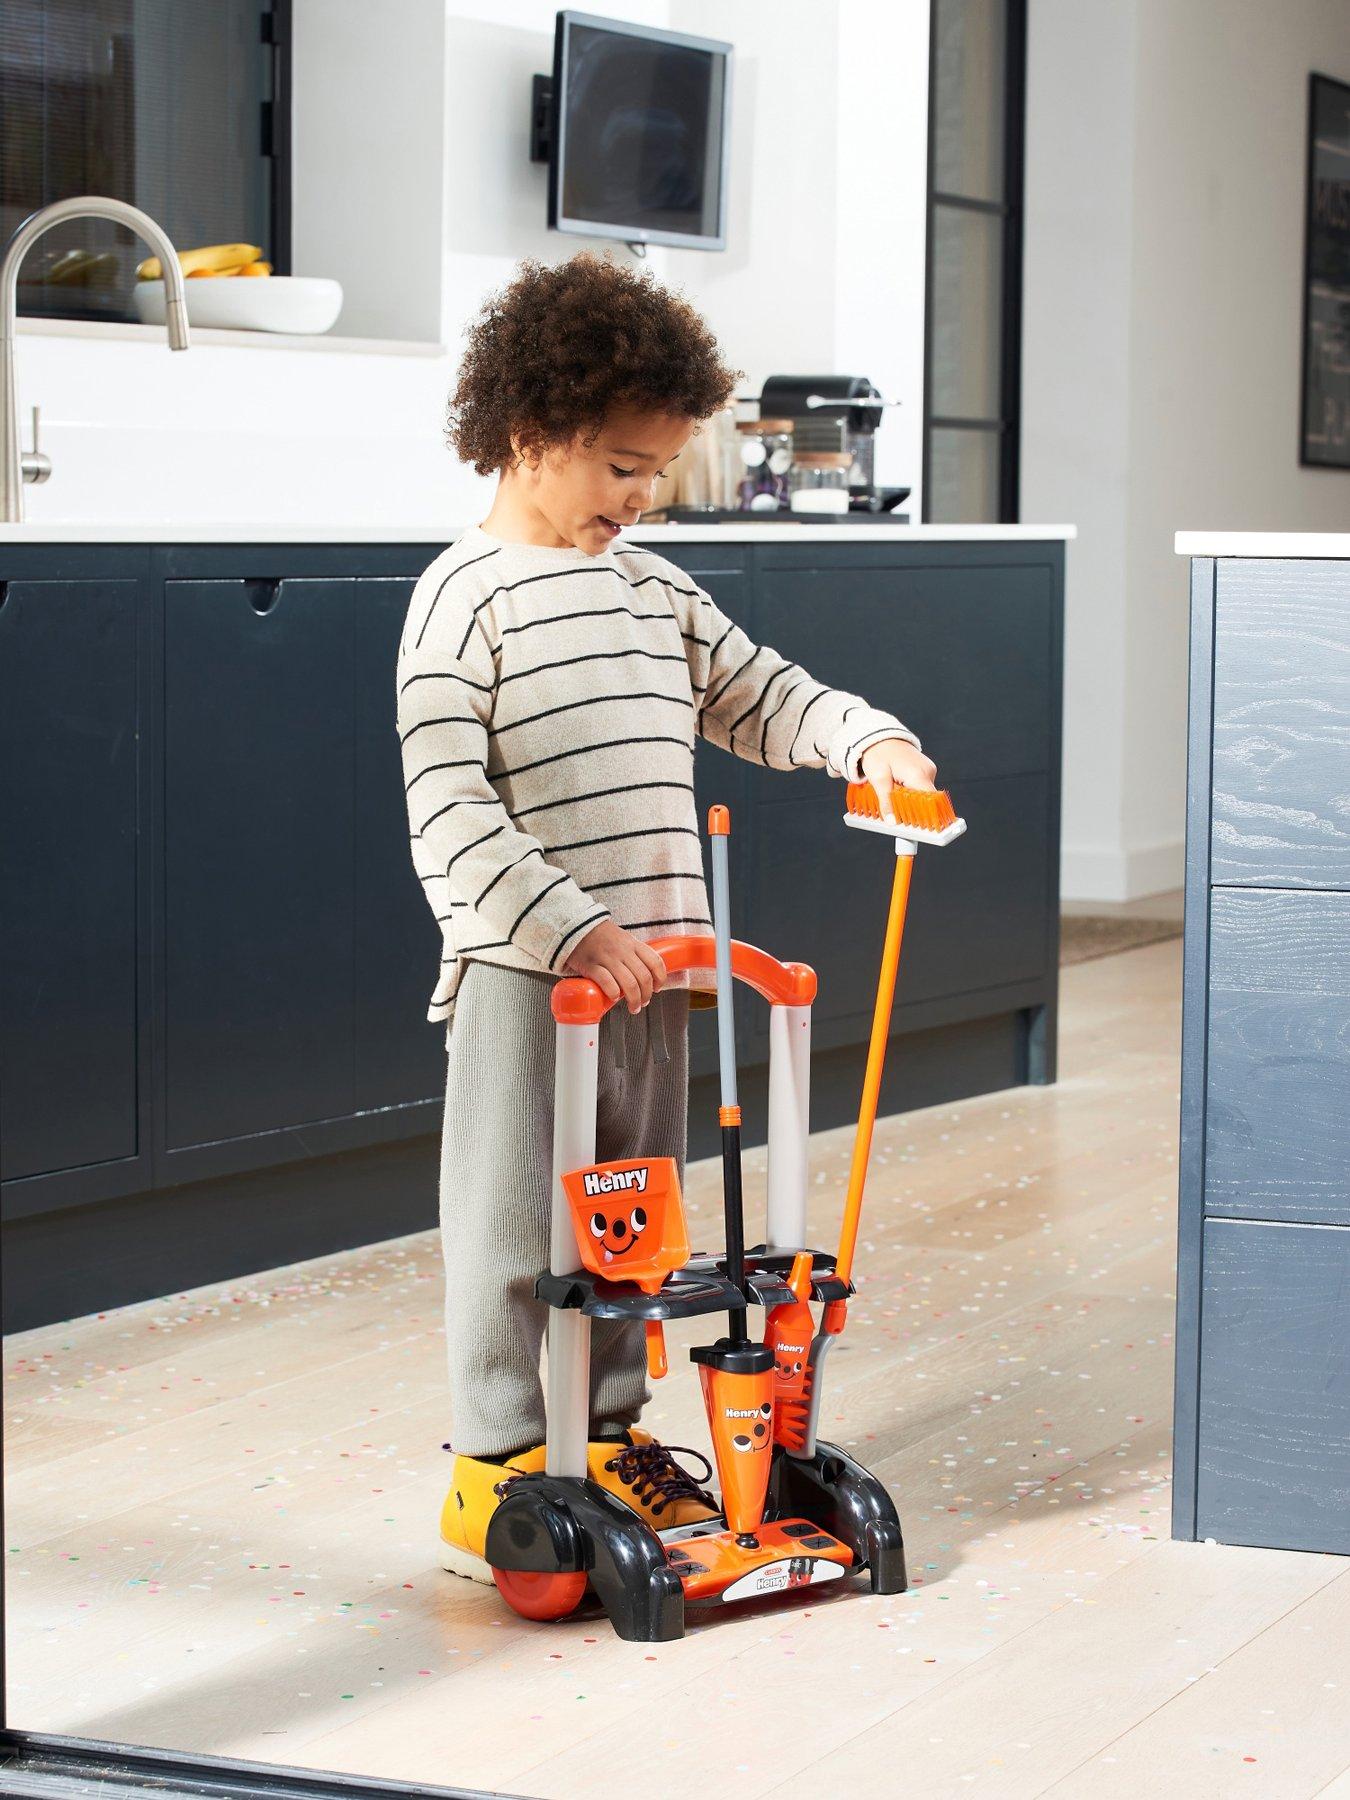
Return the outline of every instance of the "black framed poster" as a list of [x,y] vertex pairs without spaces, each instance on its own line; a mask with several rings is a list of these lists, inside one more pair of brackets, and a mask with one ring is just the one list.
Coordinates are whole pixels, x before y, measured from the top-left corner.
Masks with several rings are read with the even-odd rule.
[[1314,73],[1310,79],[1306,203],[1300,464],[1350,469],[1350,85]]

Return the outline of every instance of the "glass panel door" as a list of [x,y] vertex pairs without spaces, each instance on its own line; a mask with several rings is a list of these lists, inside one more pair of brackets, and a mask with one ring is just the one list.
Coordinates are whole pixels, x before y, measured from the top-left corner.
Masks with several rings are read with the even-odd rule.
[[[259,245],[278,273],[289,268],[289,242],[280,242],[287,174],[271,153],[286,11],[275,12],[271,0],[3,0],[0,10],[0,235],[8,237],[29,213],[58,199],[93,193],[127,201],[152,214],[179,249],[236,241]],[[80,220],[56,228],[35,245],[20,270],[19,312],[37,316],[135,321],[135,268],[149,252],[125,230],[104,221]]]
[[1018,517],[1017,462],[1020,403],[1020,325],[1023,113],[1025,70],[1025,0],[933,0],[930,57],[930,133],[925,380],[923,518],[936,522],[1006,522]]

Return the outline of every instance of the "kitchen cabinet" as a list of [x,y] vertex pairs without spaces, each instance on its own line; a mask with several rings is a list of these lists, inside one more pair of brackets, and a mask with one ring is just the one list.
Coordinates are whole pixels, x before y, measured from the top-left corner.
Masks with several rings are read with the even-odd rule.
[[163,1136],[166,1152],[349,1114],[353,1108],[353,874],[355,863],[353,755],[353,582],[345,580],[169,580],[164,588],[164,978],[166,1063]]
[[1197,555],[1191,563],[1190,715],[1179,1201],[1173,1535],[1350,1554],[1350,948],[1350,544],[1345,557]]
[[[444,1028],[425,1019],[442,946],[410,859],[393,691],[397,644],[413,582],[441,546],[417,543],[0,544],[0,818],[8,853],[0,866],[0,1069],[5,1085],[3,1180],[6,1325],[13,1330],[434,1226],[444,1083]],[[880,542],[753,544],[712,536],[657,544],[754,636],[912,722],[931,747],[971,829],[953,849],[926,857],[916,888],[883,1107],[908,1106],[1054,1075],[1063,544],[1056,538],[990,543],[906,542],[903,527]],[[697,742],[695,803],[731,807],[733,932],[818,969],[812,1123],[827,1128],[855,1117],[889,885],[889,848],[841,825],[842,789],[819,771],[771,772]],[[755,994],[736,996],[746,1143],[764,1140],[769,1012]],[[691,1015],[690,1156],[717,1151],[716,1013]]]
[[1346,1296],[1350,1291],[1350,1231],[1211,1220],[1204,1225],[1203,1330],[1201,1340],[1195,1505],[1198,1534],[1229,1543],[1350,1554],[1350,1348]]
[[13,1181],[136,1158],[138,1146],[137,981],[138,977],[137,876],[140,747],[136,726],[138,675],[138,588],[135,579],[14,579],[0,583],[0,1064],[4,1180]]

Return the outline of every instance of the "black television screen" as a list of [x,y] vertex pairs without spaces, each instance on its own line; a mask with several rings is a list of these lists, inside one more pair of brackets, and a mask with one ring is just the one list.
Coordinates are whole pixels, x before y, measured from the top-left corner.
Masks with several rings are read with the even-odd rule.
[[564,231],[695,248],[719,249],[725,246],[726,173],[731,45],[570,12],[559,12],[555,42],[553,88],[553,146],[550,171],[550,225]]

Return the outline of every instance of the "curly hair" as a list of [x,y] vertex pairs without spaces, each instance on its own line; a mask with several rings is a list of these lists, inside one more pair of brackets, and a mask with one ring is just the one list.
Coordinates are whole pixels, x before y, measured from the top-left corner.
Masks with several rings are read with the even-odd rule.
[[714,334],[689,301],[660,285],[649,272],[616,265],[608,258],[583,251],[554,268],[527,259],[504,289],[490,296],[467,331],[468,344],[447,409],[447,440],[462,459],[483,475],[503,470],[516,460],[511,441],[538,451],[582,437],[591,443],[613,408],[645,409],[703,421],[726,404],[742,371],[731,369],[723,360]]

